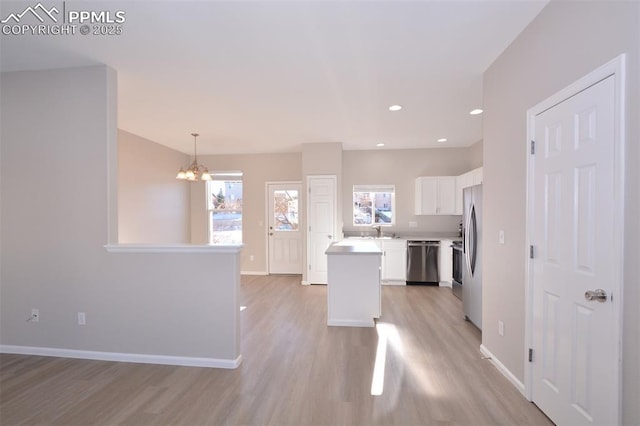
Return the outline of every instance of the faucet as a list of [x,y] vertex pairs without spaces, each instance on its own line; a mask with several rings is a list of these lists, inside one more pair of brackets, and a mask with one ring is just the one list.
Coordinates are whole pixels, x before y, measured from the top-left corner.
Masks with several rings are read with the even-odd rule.
[[382,233],[381,226],[377,225],[379,226],[373,226],[372,228],[376,230],[376,235],[378,238],[382,237]]

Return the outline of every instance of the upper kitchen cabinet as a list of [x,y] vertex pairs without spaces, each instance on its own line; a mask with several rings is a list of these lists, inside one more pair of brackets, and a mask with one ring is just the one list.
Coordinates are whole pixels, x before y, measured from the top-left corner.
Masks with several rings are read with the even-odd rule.
[[457,176],[433,176],[431,177],[420,177],[416,179],[415,186],[415,215],[452,215],[456,214],[456,202]]
[[482,184],[483,180],[483,167],[479,167],[461,175],[456,178],[455,214],[462,215],[463,207],[463,189],[467,187]]
[[482,184],[483,180],[483,167],[480,167],[470,171],[472,178],[472,184],[471,186]]

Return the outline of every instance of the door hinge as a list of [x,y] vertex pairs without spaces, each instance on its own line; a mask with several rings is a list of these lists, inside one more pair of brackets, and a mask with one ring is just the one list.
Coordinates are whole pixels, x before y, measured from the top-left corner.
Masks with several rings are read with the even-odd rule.
[[532,245],[530,245],[530,251],[529,256],[530,254],[530,259],[534,259],[534,246]]
[[311,264],[309,264],[308,267],[309,267],[309,271],[311,271]]
[[535,153],[535,141],[533,140],[531,140],[531,145],[530,152],[533,156]]
[[531,348],[529,348],[528,356],[528,360],[529,362],[533,362],[533,349]]

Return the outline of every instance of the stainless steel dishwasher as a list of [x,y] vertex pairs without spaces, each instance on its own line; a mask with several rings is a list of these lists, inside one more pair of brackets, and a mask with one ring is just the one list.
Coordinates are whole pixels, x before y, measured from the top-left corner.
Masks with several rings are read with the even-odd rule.
[[440,241],[416,240],[411,240],[407,242],[407,284],[430,284],[439,285],[439,277],[438,262]]

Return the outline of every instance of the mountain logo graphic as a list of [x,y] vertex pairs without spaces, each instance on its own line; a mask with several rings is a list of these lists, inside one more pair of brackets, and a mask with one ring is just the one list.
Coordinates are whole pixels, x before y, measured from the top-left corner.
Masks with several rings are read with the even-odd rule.
[[43,3],[38,3],[35,7],[29,6],[22,12],[17,14],[13,13],[9,14],[6,18],[0,21],[3,24],[5,24],[12,20],[16,23],[19,23],[24,16],[30,14],[40,21],[42,23],[46,22],[42,16],[45,16],[52,20],[56,24],[58,21],[54,14],[59,14],[58,8],[53,7],[48,10],[41,4]]

